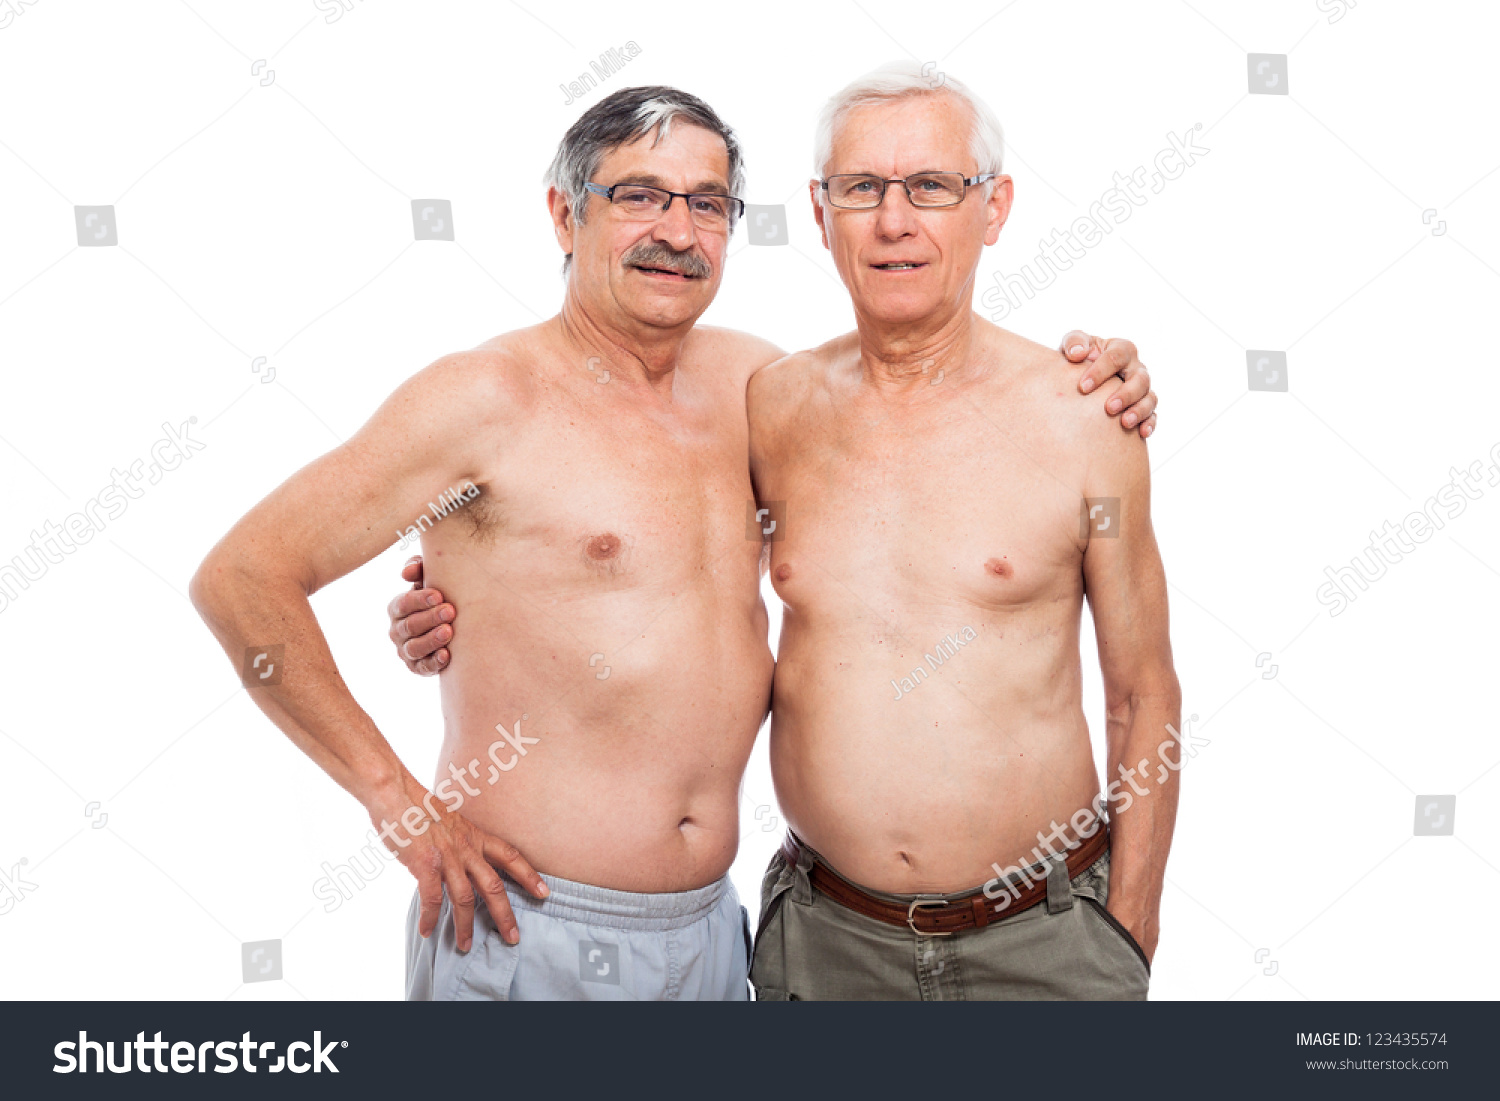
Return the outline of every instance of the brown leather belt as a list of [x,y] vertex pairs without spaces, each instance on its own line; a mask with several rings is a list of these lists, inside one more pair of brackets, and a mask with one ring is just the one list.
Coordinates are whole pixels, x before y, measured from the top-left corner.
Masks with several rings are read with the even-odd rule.
[[[843,878],[815,858],[808,874],[812,886],[835,902],[855,912],[891,925],[909,928],[919,936],[940,936],[980,929],[1032,907],[1047,898],[1047,881],[1024,879],[1011,885],[1009,892],[997,893],[994,899],[987,898],[982,887],[954,898],[914,898],[907,903],[895,902],[871,895]],[[1101,825],[1095,834],[1067,854],[1067,872],[1071,880],[1094,863],[1109,847],[1108,828]],[[782,845],[782,854],[792,866],[796,864],[801,851],[800,841],[789,832]],[[1005,894],[1011,894],[1010,902],[997,912],[995,907]]]

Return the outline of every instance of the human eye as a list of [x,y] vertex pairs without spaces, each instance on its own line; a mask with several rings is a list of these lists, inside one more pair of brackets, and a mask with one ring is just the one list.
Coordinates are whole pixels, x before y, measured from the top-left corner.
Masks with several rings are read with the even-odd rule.
[[661,194],[657,189],[641,186],[624,186],[616,189],[614,201],[621,205],[644,208],[653,205],[661,205],[662,199]]

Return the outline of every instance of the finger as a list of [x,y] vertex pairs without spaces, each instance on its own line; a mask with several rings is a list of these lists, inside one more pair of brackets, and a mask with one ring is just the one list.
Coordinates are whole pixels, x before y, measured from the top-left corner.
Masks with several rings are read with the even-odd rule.
[[[392,624],[392,629],[400,639],[417,639],[427,636],[448,624],[455,618],[456,611],[451,604],[441,604],[406,616]],[[429,646],[427,650],[420,654],[413,652],[407,655],[413,658],[423,656],[434,648]],[[401,627],[398,631],[395,623],[400,623]]]
[[[1104,347],[1098,358],[1090,364],[1088,371],[1097,376],[1098,385],[1117,375],[1126,378],[1130,377],[1128,371],[1134,364],[1137,369],[1144,370],[1135,358],[1135,347],[1131,342],[1112,338]],[[1110,410],[1112,415],[1119,410]]]
[[415,588],[421,588],[423,583],[423,561],[421,556],[417,555],[407,560],[403,567],[401,575],[403,579],[414,584]]
[[476,854],[469,870],[469,875],[477,891],[483,898],[490,915],[503,940],[508,944],[515,945],[519,940],[519,928],[505,890],[503,881],[493,868]]
[[[1136,427],[1147,419],[1153,412],[1157,403],[1157,397],[1154,391],[1149,391],[1142,399],[1129,405],[1121,419],[1122,427],[1128,430]],[[1127,389],[1122,387],[1122,393]]]
[[1080,330],[1072,330],[1063,337],[1059,350],[1072,362],[1079,362],[1088,354],[1094,338]]
[[[1134,346],[1127,341],[1112,339],[1107,342],[1099,338],[1091,338],[1092,344],[1087,356],[1087,366],[1079,381],[1080,389],[1086,393],[1093,391],[1128,365],[1134,353]],[[1127,347],[1130,355],[1122,360],[1118,359]]]
[[458,861],[449,859],[444,862],[443,876],[452,908],[456,944],[459,951],[467,952],[472,944],[474,911],[476,895],[465,869]]
[[[1150,389],[1150,379],[1147,371],[1143,367],[1135,369],[1126,369],[1122,377],[1124,381],[1115,393],[1110,398],[1106,408],[1112,415],[1120,410],[1129,410],[1146,398]],[[1137,419],[1141,419],[1139,412]]]
[[401,644],[398,648],[402,657],[411,662],[418,661],[428,656],[449,642],[453,633],[453,628],[445,623],[428,632],[417,636]]
[[1154,412],[1140,426],[1139,433],[1142,439],[1146,439],[1154,432],[1157,422],[1157,417]]
[[417,662],[409,664],[413,671],[425,676],[432,676],[442,671],[450,661],[451,655],[447,649],[441,649],[434,654]]
[[425,939],[430,936],[436,928],[439,919],[442,900],[442,881],[435,869],[427,868],[419,870],[413,867],[412,872],[417,877],[420,908],[418,930],[420,936]]
[[486,860],[492,865],[501,867],[518,883],[539,899],[545,899],[550,892],[541,877],[514,845],[491,835],[485,835],[483,849]]
[[[387,611],[389,618],[393,621],[393,625],[417,613],[437,608],[444,603],[441,592],[434,589],[419,589],[405,592],[398,595],[388,604]],[[409,633],[400,637],[411,637]]]

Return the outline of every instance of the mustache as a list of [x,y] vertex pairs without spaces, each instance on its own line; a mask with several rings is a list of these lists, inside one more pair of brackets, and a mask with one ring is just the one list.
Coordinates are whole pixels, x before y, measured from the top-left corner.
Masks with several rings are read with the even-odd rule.
[[712,273],[711,264],[697,251],[676,251],[660,242],[649,241],[640,243],[629,251],[621,260],[625,265],[657,268],[672,271],[690,278],[708,278]]

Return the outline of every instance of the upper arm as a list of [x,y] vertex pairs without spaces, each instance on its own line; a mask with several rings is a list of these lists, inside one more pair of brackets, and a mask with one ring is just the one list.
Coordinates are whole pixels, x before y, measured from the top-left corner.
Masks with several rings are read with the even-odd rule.
[[247,513],[212,553],[209,560],[274,571],[295,578],[309,594],[379,555],[426,510],[427,502],[449,487],[460,488],[465,481],[483,482],[474,441],[504,415],[505,400],[494,357],[459,355],[443,358],[402,384],[351,439],[301,469]]
[[[1135,436],[1114,430],[1113,422],[1090,413],[1091,424],[1084,429],[1090,458],[1083,495],[1088,503],[1105,506],[1088,523],[1089,505],[1082,508],[1088,541],[1083,564],[1086,591],[1094,623],[1107,700],[1111,706],[1142,693],[1176,690],[1169,639],[1166,580],[1150,517],[1150,476],[1146,443]],[[1110,526],[1099,530],[1107,518]]]
[[752,476],[768,449],[774,450],[785,424],[795,417],[801,406],[806,384],[805,374],[800,368],[805,367],[805,352],[779,356],[768,364],[764,364],[747,380],[746,397]]

